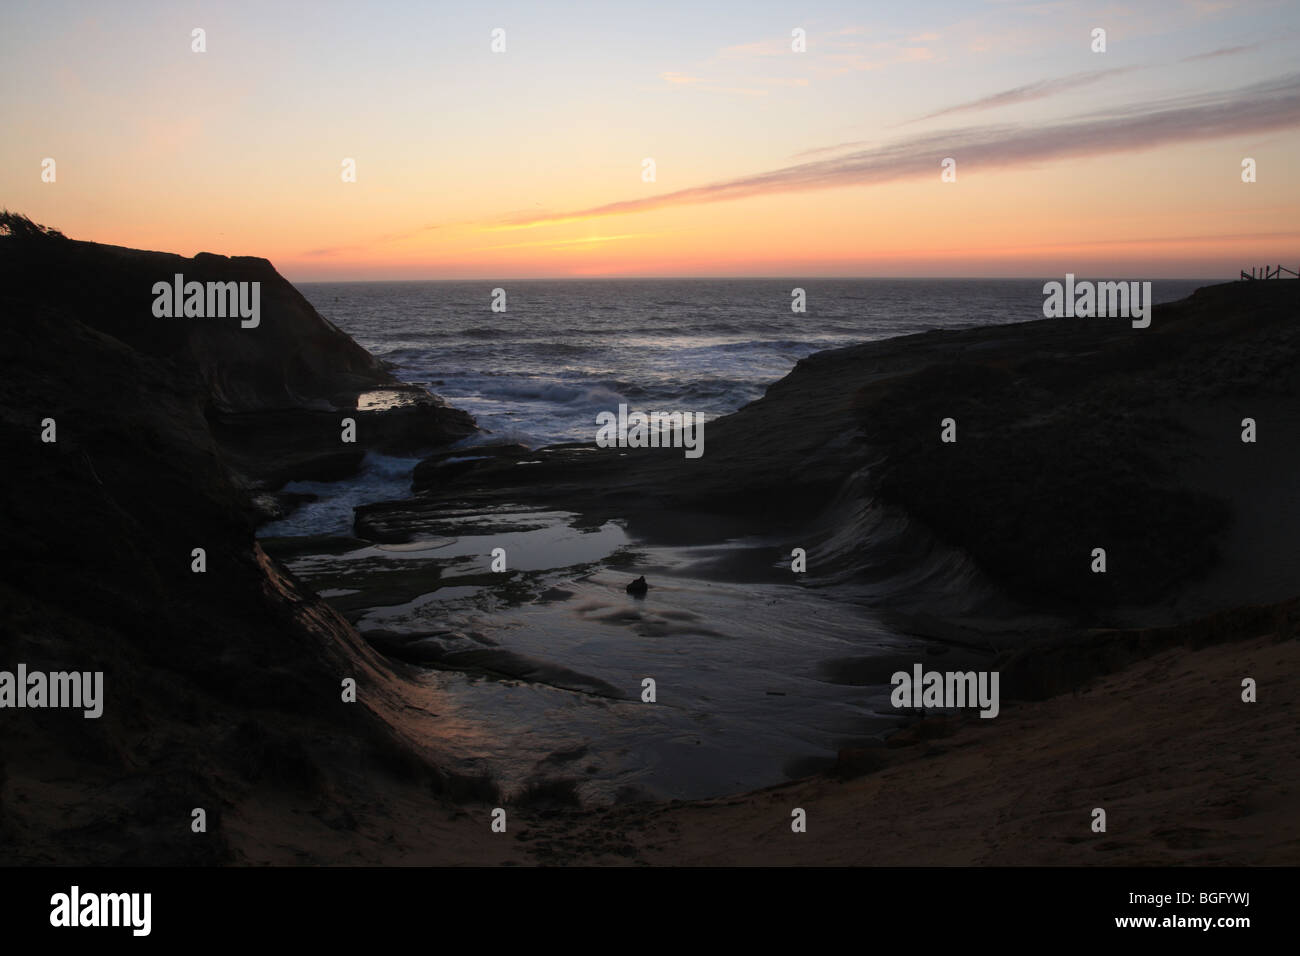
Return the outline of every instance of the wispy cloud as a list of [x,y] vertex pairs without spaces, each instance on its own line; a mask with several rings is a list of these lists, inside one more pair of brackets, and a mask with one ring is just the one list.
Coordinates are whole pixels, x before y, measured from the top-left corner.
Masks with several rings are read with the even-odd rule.
[[431,231],[443,228],[449,224],[431,224],[400,233],[394,233],[359,242],[329,247],[323,247],[304,251],[301,255],[308,258],[328,257],[350,252],[370,250],[379,245],[406,240],[419,236]]
[[821,52],[814,61],[819,72],[828,73],[833,76],[884,69],[894,65],[933,61],[940,61],[944,58],[928,45],[918,44],[919,38],[914,38],[905,44],[895,41],[879,41],[871,42],[855,40],[827,42],[822,45],[833,52]]
[[880,183],[918,176],[938,177],[939,159],[952,156],[966,171],[1004,167],[1077,157],[1144,150],[1164,145],[1257,133],[1300,126],[1300,72],[1230,91],[1199,94],[1136,104],[1102,113],[1087,114],[1062,123],[1039,126],[984,126],[927,134],[841,156],[799,164],[650,197],[625,200],[570,212],[505,220],[504,228],[524,228],[560,222],[632,213],[680,205],[727,201],[759,195]]
[[1098,247],[1132,245],[1153,245],[1164,246],[1181,243],[1195,244],[1206,243],[1217,243],[1242,240],[1249,241],[1300,240],[1300,231],[1284,231],[1182,235],[1167,235],[1156,237],[1117,237],[1095,240],[1071,240],[1056,242],[1045,242],[1037,240],[1032,244],[1037,248],[1059,248]]
[[559,248],[600,244],[637,238],[653,238],[662,234],[656,233],[629,233],[617,235],[585,237],[572,239],[554,239],[503,244],[487,246],[475,251],[497,250],[536,247]]
[[1097,83],[1102,80],[1142,68],[1138,67],[1118,67],[1109,69],[1083,72],[1053,79],[1044,80],[1026,84],[930,113],[912,122],[917,122],[954,114],[996,108],[1044,98]]
[[[721,48],[705,61],[694,65],[689,72],[676,71],[659,74],[665,81],[707,91],[750,92],[770,86],[792,85],[809,86],[809,75],[834,76],[885,69],[891,66],[944,60],[944,55],[931,45],[941,37],[937,32],[923,32],[904,39],[904,33],[860,26],[849,26],[831,31],[809,32],[807,56],[792,51],[792,37],[779,35]],[[791,72],[806,72],[805,76],[794,79],[772,79],[765,74],[772,69],[772,59],[786,60]]]
[[665,71],[660,74],[660,78],[671,87],[703,92],[751,96],[767,96],[773,87],[803,87],[809,85],[807,77],[792,77],[761,75],[745,75],[737,77],[733,74],[728,74],[741,82],[729,82],[725,79],[708,79],[693,74],[674,71]]
[[1217,49],[1207,52],[1184,57],[1181,62],[1189,62],[1224,56],[1234,55],[1240,53],[1247,52],[1259,48],[1261,44],[1257,42],[1252,44],[1227,47]]
[[759,57],[774,57],[788,55],[791,51],[790,39],[784,38],[780,40],[771,39],[729,46],[721,49],[716,55],[718,59],[749,59]]
[[1240,5],[1242,0],[1184,0],[1184,4],[1198,17],[1214,16],[1232,9]]
[[866,140],[858,140],[825,146],[809,148],[794,154],[795,158],[812,156],[838,152],[843,152],[844,150],[869,146],[872,141]]

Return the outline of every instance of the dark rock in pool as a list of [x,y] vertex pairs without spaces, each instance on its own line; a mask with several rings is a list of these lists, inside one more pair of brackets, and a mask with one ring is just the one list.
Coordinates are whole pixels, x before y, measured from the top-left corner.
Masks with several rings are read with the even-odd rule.
[[627,585],[626,588],[627,593],[639,597],[644,596],[648,590],[648,585],[644,576],[641,576]]

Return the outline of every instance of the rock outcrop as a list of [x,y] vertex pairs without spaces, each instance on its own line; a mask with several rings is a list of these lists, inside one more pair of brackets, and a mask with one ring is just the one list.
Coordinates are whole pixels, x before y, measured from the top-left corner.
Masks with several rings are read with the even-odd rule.
[[[199,254],[192,258],[63,239],[6,238],[0,268],[11,322],[32,322],[51,307],[116,340],[140,356],[169,364],[195,386],[212,433],[232,466],[253,484],[274,488],[291,479],[342,477],[357,469],[366,450],[410,453],[451,443],[476,432],[471,417],[422,389],[401,383],[373,356],[319,314],[304,297],[263,258]],[[239,317],[159,317],[154,315],[155,283],[173,284],[178,274],[188,283],[259,283],[259,313],[257,327],[245,328]],[[356,419],[356,442],[341,442],[343,417]],[[100,371],[84,367],[85,377]]]
[[[0,237],[0,445],[5,449],[0,568],[0,669],[104,672],[104,716],[85,720],[79,711],[0,710],[0,863],[214,863],[243,859],[228,831],[240,807],[286,804],[337,821],[371,798],[348,792],[359,778],[429,796],[450,778],[396,729],[411,714],[390,663],[369,647],[343,618],[269,559],[256,544],[247,484],[296,477],[320,466],[338,442],[337,414],[377,387],[407,393],[371,356],[318,315],[265,260],[167,256],[48,237]],[[149,286],[176,271],[200,279],[263,282],[261,327],[241,330],[237,320],[154,318]],[[466,415],[417,397],[414,413],[362,412],[359,431],[405,447],[434,446],[473,428]],[[318,422],[328,438],[299,437],[292,453],[257,444]],[[189,829],[194,807],[207,810],[206,833]],[[357,681],[357,704],[343,702],[343,680]]]
[[[1122,319],[1058,319],[909,336],[813,354],[746,408],[708,423],[707,454],[693,461],[672,449],[627,449],[568,444],[515,455],[507,449],[451,469],[419,467],[412,499],[359,508],[357,533],[376,540],[399,541],[422,534],[448,502],[491,509],[503,502],[533,502],[628,521],[633,531],[653,539],[691,533],[690,514],[731,515],[764,532],[792,522],[815,575],[878,573],[882,565],[924,562],[935,541],[957,548],[1005,593],[1026,604],[1098,624],[1166,624],[1241,604],[1270,603],[1296,596],[1292,542],[1300,531],[1300,508],[1293,493],[1300,423],[1300,281],[1273,281],[1210,286],[1179,302],[1156,307],[1151,328],[1138,330]],[[1253,444],[1241,442],[1242,421],[1251,416],[1270,437]],[[1091,551],[1105,547],[1111,565],[1105,574],[1090,573]],[[882,534],[881,509],[892,509],[891,526],[907,526],[906,534]],[[942,442],[943,421],[952,418],[957,442]]]

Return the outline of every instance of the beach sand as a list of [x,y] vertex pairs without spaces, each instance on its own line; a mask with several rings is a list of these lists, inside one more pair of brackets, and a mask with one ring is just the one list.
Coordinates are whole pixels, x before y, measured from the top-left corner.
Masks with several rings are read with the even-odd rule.
[[[935,736],[911,734],[907,745],[881,751],[882,769],[850,780],[823,775],[751,793],[704,801],[636,804],[589,811],[508,808],[507,833],[490,832],[490,806],[473,804],[439,812],[401,790],[369,793],[367,823],[355,830],[341,830],[310,813],[253,799],[228,813],[227,834],[245,863],[532,864],[743,866],[758,865],[1295,865],[1300,858],[1300,642],[1294,632],[1284,640],[1272,634],[1198,649],[1173,649],[1091,682],[1078,692],[1032,703],[1005,703],[997,719],[935,720]],[[1241,701],[1241,679],[1249,675],[1259,681],[1257,703]],[[794,807],[807,811],[807,832],[795,834],[789,826]],[[1092,809],[1106,809],[1106,833],[1091,832]]]

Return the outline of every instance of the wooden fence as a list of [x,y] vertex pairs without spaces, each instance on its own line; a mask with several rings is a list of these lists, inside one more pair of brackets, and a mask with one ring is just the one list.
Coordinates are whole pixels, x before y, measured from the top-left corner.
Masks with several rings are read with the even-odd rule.
[[1300,272],[1284,268],[1280,263],[1276,268],[1270,266],[1252,267],[1248,273],[1243,269],[1240,274],[1242,280],[1267,279],[1280,279],[1287,275],[1300,278]]

